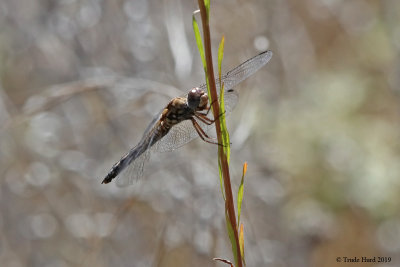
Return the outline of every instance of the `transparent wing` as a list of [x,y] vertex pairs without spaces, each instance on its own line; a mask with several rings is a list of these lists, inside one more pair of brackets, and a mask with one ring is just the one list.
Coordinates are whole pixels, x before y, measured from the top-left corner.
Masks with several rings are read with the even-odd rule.
[[[224,84],[224,88],[225,92],[232,89],[237,85],[246,79],[251,76],[267,63],[268,63],[272,56],[272,51],[265,51],[254,57],[249,59],[230,71],[223,75],[221,79]],[[206,91],[208,85],[204,84],[199,87]],[[217,93],[219,93],[219,79],[216,80],[217,89]]]
[[136,181],[142,178],[144,173],[145,165],[149,160],[150,156],[152,150],[154,150],[151,145],[151,140],[156,136],[148,136],[155,133],[153,130],[161,115],[162,109],[153,119],[150,123],[146,129],[140,142],[139,143],[137,152],[139,156],[132,161],[116,178],[116,185],[122,187],[127,186],[132,184]]
[[133,161],[132,160],[131,164],[116,177],[116,182],[117,186],[122,187],[124,187],[132,184],[142,178],[143,176],[145,164],[149,161],[151,150],[152,149],[147,149],[144,153]]

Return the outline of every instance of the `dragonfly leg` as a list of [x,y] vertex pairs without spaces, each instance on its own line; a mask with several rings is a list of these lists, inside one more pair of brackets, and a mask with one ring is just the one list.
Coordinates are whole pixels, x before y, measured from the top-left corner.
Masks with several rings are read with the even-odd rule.
[[206,124],[206,125],[210,125],[214,123],[214,121],[210,119],[205,115],[201,113],[195,113],[194,116],[202,122]]
[[208,136],[197,122],[193,117],[191,120],[194,127],[201,139],[206,142],[212,144],[214,144],[222,146],[224,145],[220,144],[216,141]]
[[[208,115],[209,111],[210,111],[212,106],[215,101],[216,103],[216,100],[214,100],[210,105],[205,107],[202,111],[205,111],[205,113],[200,113],[202,114],[206,116]],[[199,113],[201,112],[197,112]]]
[[[204,123],[208,125],[209,125],[213,124],[216,120],[217,119],[213,119],[213,120],[207,117],[206,114],[201,113],[197,112],[194,114],[196,118],[197,118]],[[222,116],[225,112],[223,113],[221,113],[218,117],[218,118]]]
[[207,109],[206,113],[203,115],[206,115],[207,116],[209,112],[210,111],[212,106],[217,100],[214,100]]

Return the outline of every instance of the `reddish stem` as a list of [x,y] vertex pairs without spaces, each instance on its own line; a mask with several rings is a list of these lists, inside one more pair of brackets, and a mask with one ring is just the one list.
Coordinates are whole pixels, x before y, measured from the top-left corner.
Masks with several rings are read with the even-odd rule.
[[[204,4],[204,0],[198,0],[202,22],[203,29],[204,45],[207,69],[208,78],[210,86],[211,102],[213,106],[213,113],[215,120],[216,118],[215,124],[218,143],[222,144],[222,138],[221,129],[219,121],[219,105],[216,87],[213,66],[212,61],[211,45],[209,23],[206,12],[206,8]],[[233,229],[236,243],[238,267],[242,267],[242,260],[240,250],[236,219],[234,204],[231,185],[230,179],[229,168],[227,158],[222,148],[219,147],[219,156],[221,163],[224,185],[226,200],[225,206],[228,211],[228,215]]]

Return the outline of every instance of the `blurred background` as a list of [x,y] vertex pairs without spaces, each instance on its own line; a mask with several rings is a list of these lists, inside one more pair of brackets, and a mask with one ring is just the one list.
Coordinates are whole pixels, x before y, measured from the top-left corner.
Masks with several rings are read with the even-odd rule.
[[[217,148],[198,139],[175,151],[151,156],[144,178],[125,188],[99,184],[113,164],[137,142],[154,115],[173,97],[178,96],[205,81],[192,29],[192,12],[197,9],[197,1],[169,0],[81,0],[38,1],[1,0],[0,8],[0,266],[25,266],[57,267],[84,266],[227,266],[211,261],[214,256],[233,260],[224,220],[224,207],[218,178]],[[231,174],[235,196],[240,181],[242,164],[248,162],[242,215],[247,266],[348,266],[337,262],[337,257],[391,257],[391,263],[354,263],[350,266],[400,266],[400,96],[400,2],[393,0],[380,1],[364,0],[310,0],[300,1],[244,0],[230,1],[212,0],[211,5],[211,28],[215,52],[221,36],[225,36],[224,72],[264,50],[270,49],[275,53],[269,64],[239,86],[240,100],[235,110],[227,119],[232,141]]]

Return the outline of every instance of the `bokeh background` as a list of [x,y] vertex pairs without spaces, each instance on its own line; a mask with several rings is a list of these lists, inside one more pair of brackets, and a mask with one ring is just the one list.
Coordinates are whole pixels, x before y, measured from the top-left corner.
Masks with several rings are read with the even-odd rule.
[[[225,266],[212,260],[215,256],[233,260],[224,222],[224,208],[219,185],[216,147],[197,140],[176,151],[153,155],[145,170],[145,177],[130,187],[118,188],[115,184],[101,185],[101,180],[113,164],[138,141],[151,118],[171,99],[204,82],[204,77],[191,25],[192,12],[197,9],[197,1],[171,0],[58,0],[1,0],[0,8],[0,266],[25,266],[57,267],[84,266]],[[322,0],[289,1],[255,0],[228,1],[212,0],[211,15],[213,46],[215,52],[222,34],[226,40],[223,67],[226,71],[264,50],[270,49],[275,53],[269,64],[239,86],[240,100],[236,109],[228,118],[232,144],[231,169],[233,188],[236,193],[240,181],[242,164],[248,162],[242,218],[245,236],[245,253],[247,266],[350,266],[336,261],[338,257],[391,257],[391,263],[355,263],[351,266],[400,266],[400,96],[400,2],[395,0]]]

